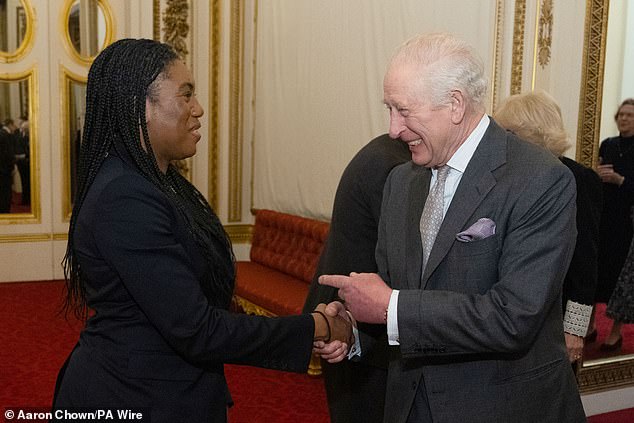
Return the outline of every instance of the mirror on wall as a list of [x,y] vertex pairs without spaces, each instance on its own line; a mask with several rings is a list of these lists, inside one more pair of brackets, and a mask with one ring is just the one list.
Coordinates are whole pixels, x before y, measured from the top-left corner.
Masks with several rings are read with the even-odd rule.
[[64,25],[65,33],[69,50],[73,56],[83,62],[89,62],[106,46],[111,42],[113,30],[112,25],[112,19],[105,2],[101,0],[67,0]]
[[64,70],[63,118],[63,125],[62,150],[64,153],[64,170],[65,178],[64,188],[63,215],[65,219],[69,219],[72,211],[73,200],[77,184],[77,166],[79,159],[79,151],[81,144],[81,138],[85,114],[86,78],[76,75]]
[[32,214],[35,190],[34,185],[34,142],[31,122],[32,118],[31,95],[30,83],[32,74],[13,78],[0,74],[0,219],[21,214]]
[[0,61],[9,62],[18,60],[26,51],[30,44],[32,33],[33,15],[30,7],[26,0],[0,0]]
[[[626,41],[624,29],[632,32],[628,26],[614,21],[625,18],[625,12],[616,9],[622,5],[606,0],[587,0],[586,8],[592,8],[591,13],[586,12],[585,35],[588,60],[584,62],[583,74],[587,77],[582,81],[579,120],[580,133],[577,159],[581,157],[594,162],[599,148],[599,143],[607,134],[616,136],[613,118],[616,106],[621,99],[613,93],[625,86],[617,81],[627,81],[622,75],[630,74],[624,71],[626,63],[622,53],[614,55],[620,60],[610,60],[606,53],[620,44],[625,45],[634,41]],[[592,342],[586,342],[584,349],[584,360],[578,374],[580,391],[586,393],[621,387],[634,384],[634,325],[625,325],[622,329],[623,345],[611,351],[602,350],[600,346],[605,340],[613,322],[605,315],[606,303],[600,303],[595,306],[598,331],[598,337]],[[604,125],[613,128],[605,134],[599,135]],[[608,3],[610,9],[608,18]],[[611,99],[606,103],[606,97]],[[598,75],[596,80],[591,79]],[[634,14],[634,8],[630,13]]]

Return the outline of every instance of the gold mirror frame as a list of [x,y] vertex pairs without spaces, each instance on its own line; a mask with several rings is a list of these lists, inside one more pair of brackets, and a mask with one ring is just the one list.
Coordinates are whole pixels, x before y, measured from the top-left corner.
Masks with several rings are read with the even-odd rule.
[[30,167],[31,203],[31,210],[27,213],[6,213],[0,214],[0,224],[25,224],[40,223],[40,212],[41,208],[40,203],[39,176],[39,143],[37,105],[39,104],[36,72],[36,68],[24,72],[8,74],[0,73],[0,81],[5,82],[15,82],[26,81],[29,101],[28,109],[29,123]]
[[[584,44],[577,138],[577,148],[576,155],[577,161],[591,167],[595,165],[598,157],[603,83],[609,0],[587,0],[584,34]],[[634,354],[591,360],[583,363],[578,374],[578,384],[581,393],[588,393],[634,385]]]
[[11,52],[0,51],[0,63],[7,63],[16,62],[26,55],[31,48],[33,44],[34,24],[35,26],[34,12],[28,0],[20,0],[25,14],[25,33],[24,38],[16,50]]
[[[96,56],[82,56],[75,48],[72,43],[68,29],[68,22],[71,9],[74,3],[80,0],[66,0],[60,16],[60,30],[63,35],[63,43],[66,50],[71,57],[78,62],[84,65],[90,65]],[[109,5],[106,0],[96,0],[98,5],[103,13],[105,22],[105,37],[104,42],[97,53],[107,46],[112,43],[115,32],[113,15]]]
[[60,116],[62,124],[61,145],[63,168],[62,214],[64,221],[70,221],[72,210],[73,200],[72,202],[71,163],[72,158],[71,149],[71,126],[70,122],[72,109],[71,104],[73,93],[73,84],[87,84],[87,77],[81,76],[73,73],[62,66],[60,71],[62,92],[61,95],[62,101],[61,116]]

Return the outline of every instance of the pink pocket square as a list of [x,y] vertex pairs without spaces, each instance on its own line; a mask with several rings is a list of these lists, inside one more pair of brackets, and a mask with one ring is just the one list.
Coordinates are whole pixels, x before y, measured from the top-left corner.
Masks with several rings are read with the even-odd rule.
[[495,222],[488,218],[481,218],[470,227],[464,231],[457,234],[456,237],[457,240],[463,242],[469,242],[477,240],[481,240],[489,237],[495,234],[496,226]]

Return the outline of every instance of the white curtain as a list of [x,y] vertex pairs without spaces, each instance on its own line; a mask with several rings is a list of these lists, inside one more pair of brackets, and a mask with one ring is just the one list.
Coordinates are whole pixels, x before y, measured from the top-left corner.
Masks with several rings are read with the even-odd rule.
[[372,138],[387,131],[387,113],[383,104],[382,80],[387,62],[396,47],[413,35],[424,32],[446,31],[454,33],[469,41],[480,54],[490,77],[492,67],[495,25],[495,0],[453,0],[433,1],[411,0],[266,0],[260,2],[257,18],[257,42],[253,143],[254,165],[253,206],[323,219],[329,219],[337,183],[345,166],[357,151]]

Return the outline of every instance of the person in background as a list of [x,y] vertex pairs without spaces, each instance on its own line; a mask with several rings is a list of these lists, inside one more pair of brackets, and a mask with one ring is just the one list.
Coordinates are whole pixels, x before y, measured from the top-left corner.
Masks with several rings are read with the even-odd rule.
[[547,149],[565,165],[570,169],[575,178],[577,191],[576,204],[576,220],[577,236],[573,256],[564,280],[562,295],[564,315],[564,334],[569,360],[574,364],[582,357],[584,344],[592,311],[598,274],[598,254],[599,230],[602,202],[602,185],[599,176],[591,169],[563,155],[571,145],[564,126],[560,108],[552,97],[543,91],[539,91],[511,96],[503,101],[493,115],[496,122],[519,137]]
[[[467,43],[447,33],[415,36],[399,48],[389,64],[383,83],[385,100],[390,116],[390,136],[408,144],[413,160],[395,167],[387,178],[384,189],[376,252],[378,274],[322,275],[318,282],[338,288],[338,294],[357,322],[386,323],[390,348],[384,420],[388,422],[586,422],[574,374],[567,357],[562,328],[561,289],[573,253],[575,236],[575,181],[570,171],[550,153],[504,130],[485,114],[487,84],[481,61]],[[360,357],[368,353],[365,335],[359,330]],[[333,301],[327,308],[341,310],[344,305]]]
[[[623,323],[634,323],[634,287],[632,283],[634,279],[634,263],[632,209],[634,202],[634,98],[628,98],[622,102],[615,116],[619,133],[618,137],[609,138],[601,144],[599,153],[601,161],[598,170],[604,184],[606,199],[604,207],[609,208],[605,213],[606,217],[602,223],[603,246],[608,249],[604,260],[614,268],[605,269],[607,277],[600,273],[603,282],[611,282],[612,290],[607,300],[608,289],[604,289],[599,300],[607,302],[606,315],[613,320],[610,331],[600,349],[607,352],[618,351],[621,347],[623,341],[621,331]],[[629,253],[621,254],[628,249],[624,245],[629,238]],[[615,256],[607,256],[611,251]],[[613,277],[617,280],[612,283]],[[616,275],[611,271],[617,271]]]
[[[304,312],[310,312],[320,303],[329,303],[337,298],[336,289],[318,284],[318,277],[323,274],[348,274],[353,271],[377,272],[375,251],[383,188],[387,176],[393,167],[411,159],[407,145],[399,140],[392,140],[387,133],[371,141],[354,156],[342,174],[335,196],[329,234],[305,303]],[[334,365],[324,364],[323,369],[331,423],[365,423],[382,422],[383,416],[387,370],[387,342],[384,325],[373,325],[360,323],[359,327],[365,332],[373,335],[379,344],[371,356],[362,361],[344,361]]]
[[30,147],[29,140],[30,134],[28,117],[22,116],[19,121],[18,128],[16,132],[16,143],[15,152],[16,164],[19,172],[22,185],[22,196],[21,201],[22,205],[30,205]]
[[201,193],[172,167],[171,162],[195,155],[203,110],[196,97],[192,75],[170,46],[155,41],[127,39],[113,43],[100,53],[90,68],[87,85],[86,116],[78,169],[78,188],[73,207],[64,266],[67,291],[66,310],[82,317],[93,311],[80,335],[80,340],[59,373],[53,409],[131,409],[146,413],[144,421],[202,423],[227,421],[227,409],[232,403],[224,375],[224,363],[250,365],[295,372],[306,372],[312,350],[334,363],[346,356],[352,330],[346,314],[329,316],[322,306],[311,314],[273,318],[233,314],[228,311],[234,288],[235,262],[230,241],[219,220]]
[[15,135],[13,134],[14,128],[12,128],[13,119],[7,118],[2,123],[0,127],[0,213],[9,213],[11,209],[12,193],[12,188],[13,180],[12,175],[15,165]]

